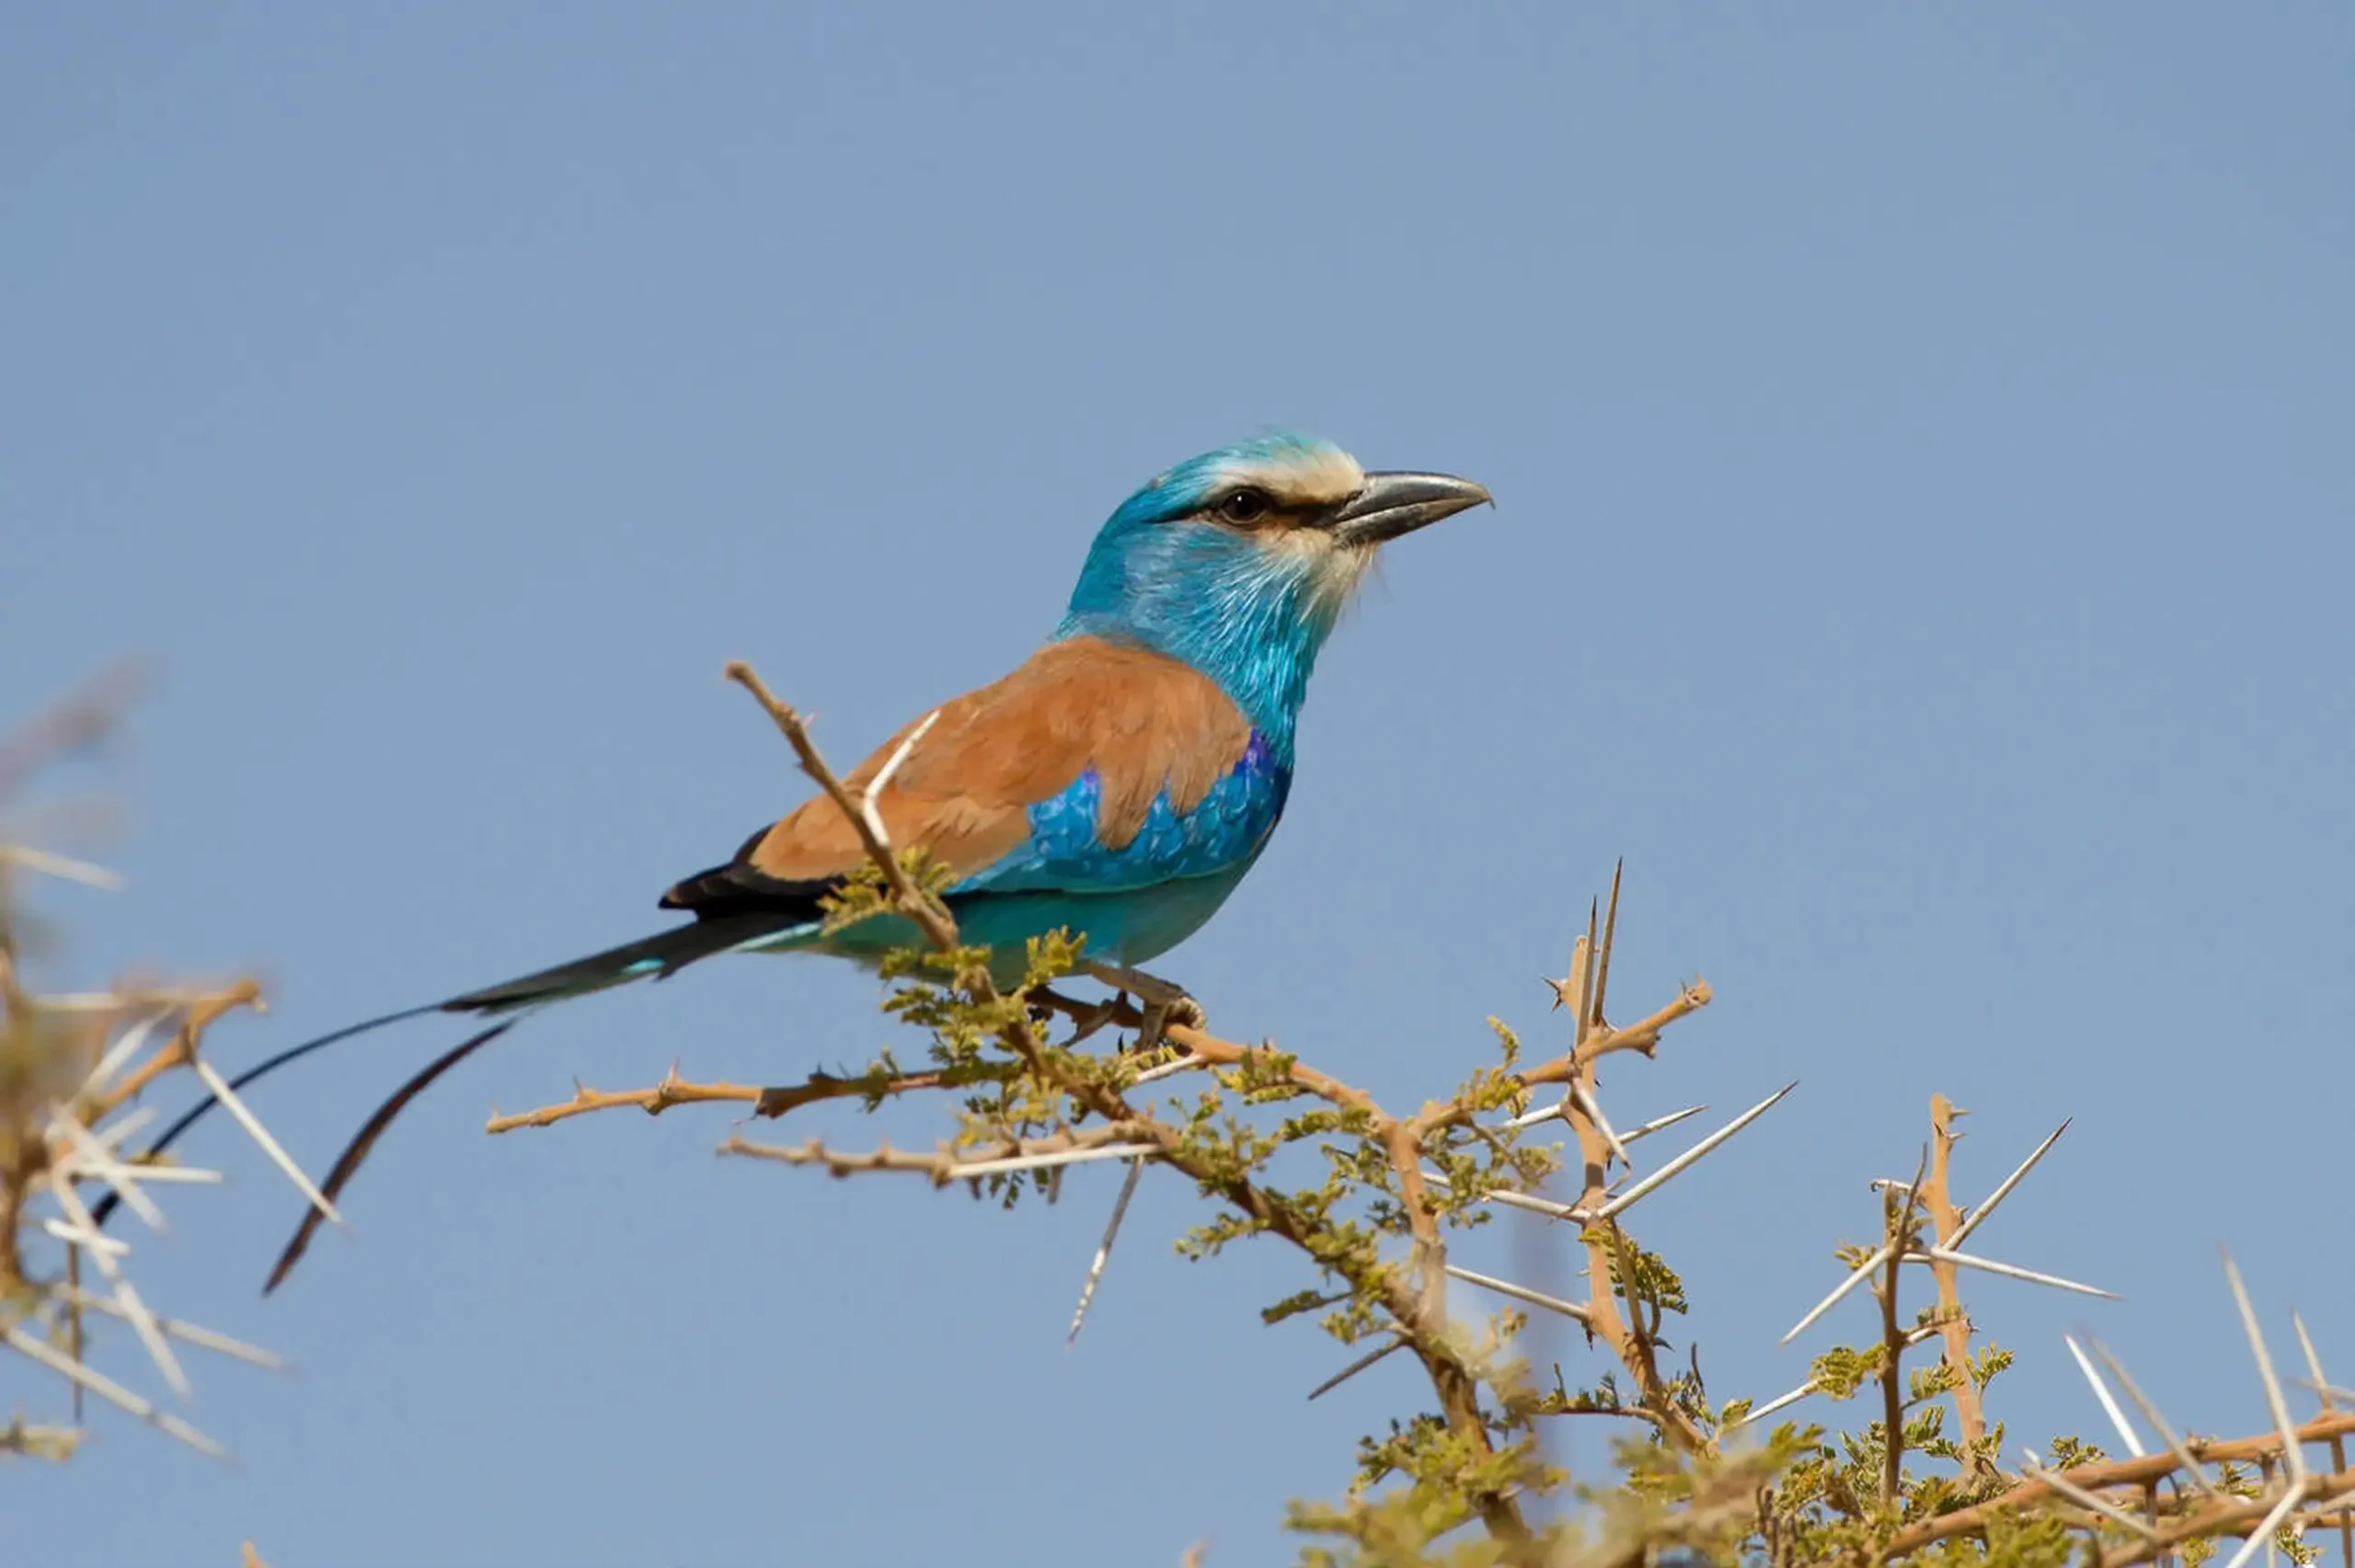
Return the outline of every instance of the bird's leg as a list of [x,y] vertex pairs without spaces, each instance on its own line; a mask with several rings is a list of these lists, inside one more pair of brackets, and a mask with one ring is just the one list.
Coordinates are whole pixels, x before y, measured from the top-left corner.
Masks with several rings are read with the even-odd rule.
[[1180,987],[1126,966],[1085,961],[1083,966],[1087,973],[1103,983],[1137,995],[1143,1016],[1138,1045],[1141,1049],[1151,1049],[1163,1043],[1165,1031],[1169,1023],[1182,1024],[1198,1029],[1206,1027],[1207,1016],[1200,1003]]

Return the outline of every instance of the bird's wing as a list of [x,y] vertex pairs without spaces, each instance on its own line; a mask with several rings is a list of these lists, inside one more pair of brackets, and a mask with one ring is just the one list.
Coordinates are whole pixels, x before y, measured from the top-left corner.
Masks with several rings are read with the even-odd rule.
[[[1108,852],[1124,851],[1146,825],[1159,797],[1180,818],[1193,810],[1252,749],[1251,725],[1212,681],[1189,666],[1152,651],[1087,636],[1049,644],[1005,679],[945,704],[874,803],[894,847],[922,846],[963,879],[1021,853],[1032,837],[1031,811],[1094,774],[1094,842]],[[857,868],[864,857],[857,833],[833,801],[820,795],[748,840],[732,863],[679,882],[661,902],[708,916],[741,912],[780,899],[805,899]],[[920,718],[896,733],[844,780],[854,794],[863,789],[925,720]]]

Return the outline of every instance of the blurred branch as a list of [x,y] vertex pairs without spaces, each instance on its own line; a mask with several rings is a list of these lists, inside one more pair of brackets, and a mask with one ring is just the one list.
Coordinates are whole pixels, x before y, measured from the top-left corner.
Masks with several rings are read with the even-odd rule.
[[[37,992],[24,973],[13,871],[46,872],[105,888],[121,885],[107,869],[0,839],[0,1347],[71,1389],[75,1426],[35,1427],[18,1418],[0,1436],[0,1452],[65,1458],[78,1446],[83,1395],[93,1394],[209,1457],[223,1457],[217,1443],[90,1361],[89,1312],[127,1325],[167,1388],[185,1400],[191,1389],[171,1344],[175,1341],[270,1368],[282,1363],[243,1341],[155,1313],[134,1286],[124,1265],[132,1244],[101,1233],[84,1189],[99,1189],[158,1230],[165,1214],[149,1188],[219,1181],[219,1175],[123,1155],[122,1144],[152,1114],[134,1105],[144,1091],[183,1069],[201,1079],[211,1072],[200,1054],[207,1031],[230,1011],[261,1005],[259,988],[249,979],[209,989],[121,983],[106,991],[60,995]],[[134,667],[121,665],[0,741],[0,804],[7,804],[46,767],[95,744],[118,727],[137,682]],[[257,1140],[284,1162],[283,1153],[248,1110],[242,1118]],[[84,1289],[86,1261],[101,1289]]]

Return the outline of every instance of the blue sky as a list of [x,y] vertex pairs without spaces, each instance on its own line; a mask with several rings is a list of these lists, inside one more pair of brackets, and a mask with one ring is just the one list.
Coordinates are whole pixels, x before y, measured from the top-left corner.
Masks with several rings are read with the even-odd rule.
[[[1998,1404],[2021,1439],[2097,1424],[2057,1336],[2091,1326],[2188,1426],[2262,1425],[2214,1252],[2229,1242],[2278,1327],[2301,1305],[2328,1356],[2355,1367],[2346,1197],[2319,1174],[2344,1135],[2350,1023],[2349,415],[2355,412],[2355,16],[2323,5],[1921,6],[14,7],[0,20],[1,697],[19,713],[116,652],[151,649],[166,674],[121,772],[126,894],[55,893],[73,981],[143,958],[269,978],[276,1010],[216,1037],[237,1059],[649,930],[655,895],[799,797],[778,741],[718,670],[752,658],[845,762],[923,706],[1002,673],[1051,628],[1097,521],[1167,463],[1278,423],[1329,435],[1373,465],[1467,473],[1499,501],[1398,546],[1319,670],[1286,825],[1221,919],[1163,963],[1233,1036],[1269,1036],[1402,1102],[1442,1088],[1487,1049],[1490,1012],[1555,1042],[1541,988],[1618,855],[1630,868],[1617,982],[1628,1011],[1706,973],[1717,1004],[1606,1087],[1623,1123],[1700,1099],[1727,1113],[1798,1077],[1786,1105],[1644,1209],[1640,1233],[1686,1269],[1713,1392],[1779,1392],[1829,1339],[1775,1345],[1876,1218],[1865,1181],[1911,1167],[1934,1089],[1975,1110],[1959,1185],[1976,1196],[2064,1116],[2073,1133],[1979,1241],[1993,1254],[2108,1284],[2118,1306],[1974,1282],[1974,1310],[2022,1357]],[[295,1380],[206,1366],[192,1415],[242,1457],[228,1473],[120,1420],[67,1472],[0,1475],[12,1537],[52,1564],[223,1563],[250,1536],[280,1564],[1022,1562],[1167,1561],[1205,1535],[1221,1562],[1269,1561],[1283,1498],[1340,1490],[1351,1437],[1413,1398],[1395,1364],[1311,1407],[1299,1397],[1345,1356],[1254,1309],[1306,1280],[1272,1247],[1188,1266],[1166,1247],[1195,1206],[1151,1181],[1078,1350],[1062,1330],[1117,1178],[1075,1176],[1063,1206],[1005,1216],[950,1196],[713,1160],[725,1116],[618,1116],[488,1140],[482,1115],[660,1075],[785,1080],[889,1041],[871,979],[809,960],[731,964],[541,1019],[409,1114],[350,1194],[351,1221],[267,1305],[253,1294],[298,1204],[225,1126],[198,1142],[235,1177],[138,1257],[153,1299],[294,1356]],[[315,1170],[378,1096],[451,1036],[429,1024],[350,1048],[257,1097]],[[1525,1272],[1570,1266],[1559,1237],[1501,1226],[1466,1256]],[[13,1368],[0,1401],[54,1409],[54,1391]]]

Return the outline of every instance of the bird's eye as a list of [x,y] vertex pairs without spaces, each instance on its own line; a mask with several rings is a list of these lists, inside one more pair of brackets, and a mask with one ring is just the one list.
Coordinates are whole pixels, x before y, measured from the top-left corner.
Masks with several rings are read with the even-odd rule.
[[1251,487],[1235,491],[1218,505],[1217,513],[1222,520],[1232,524],[1247,525],[1261,520],[1270,509],[1269,498],[1262,491]]

